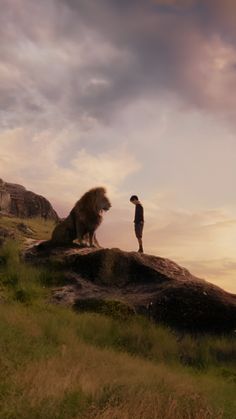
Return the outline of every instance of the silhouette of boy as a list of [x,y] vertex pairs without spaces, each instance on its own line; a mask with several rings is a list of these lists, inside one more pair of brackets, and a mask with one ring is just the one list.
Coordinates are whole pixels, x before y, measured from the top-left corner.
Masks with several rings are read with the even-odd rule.
[[135,234],[139,244],[139,248],[138,252],[141,253],[143,253],[143,247],[142,238],[144,223],[144,210],[142,205],[140,201],[139,200],[137,195],[132,195],[130,199],[130,202],[134,204],[136,206],[135,211],[134,225],[135,229]]

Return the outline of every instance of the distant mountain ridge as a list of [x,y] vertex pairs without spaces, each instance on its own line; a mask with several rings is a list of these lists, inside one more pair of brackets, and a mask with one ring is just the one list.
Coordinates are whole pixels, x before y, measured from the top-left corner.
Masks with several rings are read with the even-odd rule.
[[29,191],[23,186],[18,184],[10,183],[4,181],[0,178],[0,212],[12,215],[19,218],[29,218],[40,217],[45,219],[58,220],[59,218],[57,213],[54,209],[51,204],[46,198],[31,191]]

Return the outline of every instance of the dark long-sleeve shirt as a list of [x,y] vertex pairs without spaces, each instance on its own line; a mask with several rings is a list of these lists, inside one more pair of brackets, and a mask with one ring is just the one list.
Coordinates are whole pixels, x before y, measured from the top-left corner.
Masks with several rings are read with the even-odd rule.
[[144,213],[143,206],[141,204],[137,204],[135,210],[135,217],[134,221],[135,223],[139,223],[144,222]]

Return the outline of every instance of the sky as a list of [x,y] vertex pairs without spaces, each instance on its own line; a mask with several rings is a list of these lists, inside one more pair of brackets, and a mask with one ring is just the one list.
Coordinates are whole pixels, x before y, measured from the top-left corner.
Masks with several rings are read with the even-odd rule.
[[144,248],[147,253],[169,258],[186,267],[194,274],[210,281],[236,294],[236,197],[235,193],[236,167],[235,161],[236,151],[236,5],[234,0],[39,0],[1,0],[0,29],[0,177],[6,181],[18,183],[48,198],[61,216],[65,216],[84,192],[92,187],[104,185],[112,205],[96,235],[104,247],[117,247],[127,250],[136,250],[137,244],[133,229],[134,208],[128,200],[133,193],[139,195],[145,209]]

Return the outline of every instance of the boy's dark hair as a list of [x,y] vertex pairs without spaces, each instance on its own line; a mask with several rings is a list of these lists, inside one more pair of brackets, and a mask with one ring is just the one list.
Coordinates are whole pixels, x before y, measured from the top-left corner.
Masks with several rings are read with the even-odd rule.
[[137,195],[133,195],[130,197],[130,201],[138,200],[138,196]]

